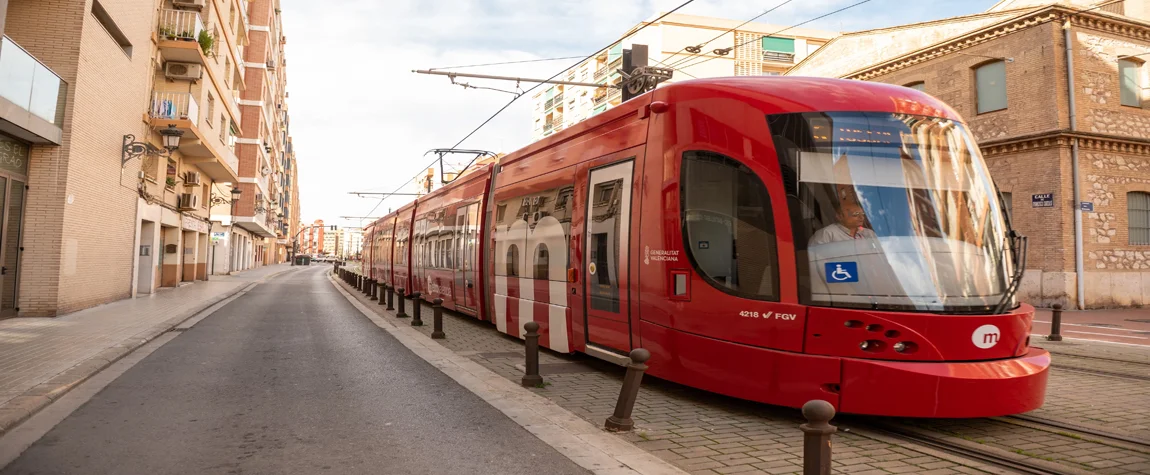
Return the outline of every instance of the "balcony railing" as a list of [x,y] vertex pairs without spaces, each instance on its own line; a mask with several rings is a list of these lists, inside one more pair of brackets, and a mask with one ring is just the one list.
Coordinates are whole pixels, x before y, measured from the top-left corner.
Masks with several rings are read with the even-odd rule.
[[552,108],[554,106],[555,102],[553,98],[551,99],[547,99],[544,104],[544,110],[548,110]]
[[597,106],[602,104],[607,101],[608,94],[603,94],[602,95],[598,95],[594,97],[593,97],[592,101],[594,106]]
[[617,88],[609,88],[607,96],[608,100],[611,101],[621,98],[621,89]]
[[561,105],[561,104],[563,100],[563,93],[558,93],[553,98],[555,105]]
[[604,67],[597,70],[594,75],[594,81],[598,81],[603,78],[607,75],[607,67]]
[[0,39],[0,96],[51,123],[58,125],[62,124],[67,85],[61,78],[6,36]]
[[150,112],[150,117],[159,119],[182,120],[189,120],[198,125],[198,105],[190,93],[154,92]]
[[763,60],[766,61],[782,62],[789,63],[793,63],[795,57],[794,53],[788,53],[769,51],[763,51]]
[[614,60],[608,64],[607,69],[612,70],[619,69],[622,65],[622,57],[621,57]]
[[192,41],[198,41],[199,34],[204,28],[202,21],[198,12],[189,10],[183,10],[165,9],[161,11],[158,29],[159,36],[163,38]]

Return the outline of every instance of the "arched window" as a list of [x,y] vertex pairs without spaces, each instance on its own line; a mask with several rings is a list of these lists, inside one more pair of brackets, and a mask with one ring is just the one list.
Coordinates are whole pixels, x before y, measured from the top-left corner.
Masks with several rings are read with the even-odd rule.
[[977,113],[991,112],[1007,108],[1007,98],[1005,62],[1000,60],[982,64],[975,69]]
[[903,85],[905,87],[913,89],[920,91],[925,91],[925,83],[921,81],[914,82]]
[[534,279],[547,280],[549,279],[549,257],[547,245],[541,243],[536,248],[533,265]]
[[1150,245],[1150,193],[1144,192],[1129,192],[1127,196],[1129,245]]
[[513,244],[508,246],[507,255],[507,264],[506,275],[510,277],[515,277],[519,276],[518,271],[519,252],[516,245]]

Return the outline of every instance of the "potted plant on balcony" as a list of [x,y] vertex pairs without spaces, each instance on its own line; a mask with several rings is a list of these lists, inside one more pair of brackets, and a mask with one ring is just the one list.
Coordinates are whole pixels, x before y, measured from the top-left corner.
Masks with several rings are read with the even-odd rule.
[[176,33],[173,27],[166,26],[161,26],[159,29],[159,35],[164,38],[172,39],[176,38]]
[[168,176],[165,183],[166,187],[170,189],[174,189],[177,183],[175,178],[172,176]]
[[212,34],[205,30],[201,30],[199,34],[197,39],[203,53],[208,56],[212,55],[213,48],[215,39]]
[[195,36],[193,32],[189,30],[184,30],[186,31],[181,31],[178,35],[178,39],[185,41],[195,41]]

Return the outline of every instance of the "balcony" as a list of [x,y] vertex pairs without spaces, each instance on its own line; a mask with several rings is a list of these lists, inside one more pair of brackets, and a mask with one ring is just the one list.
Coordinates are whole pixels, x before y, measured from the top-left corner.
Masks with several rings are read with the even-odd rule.
[[13,41],[5,36],[0,39],[0,130],[34,143],[60,143],[62,136],[61,127],[66,100],[67,84],[60,77]]
[[617,100],[621,100],[621,89],[617,88],[609,88],[607,95],[607,100],[613,102]]
[[592,100],[593,106],[598,106],[606,102],[608,97],[607,92],[602,94],[598,94],[594,96]]
[[771,51],[762,51],[763,61],[767,61],[789,63],[794,63],[794,59],[795,57],[794,53],[787,53]]
[[547,99],[544,104],[544,110],[549,110],[554,107],[555,102],[553,98],[549,99]]
[[198,41],[200,33],[205,29],[198,11],[165,9],[160,12],[160,19],[157,28],[157,34],[159,38],[159,45],[165,59],[172,61],[205,64],[205,55]]
[[597,82],[602,79],[606,77],[607,73],[607,67],[604,67],[597,70],[596,71],[594,75],[594,80]]
[[622,57],[619,57],[608,64],[607,69],[613,71],[618,69],[622,67]]
[[194,124],[198,124],[198,105],[193,97],[190,93],[154,92],[149,117],[155,119],[182,120],[188,120]]
[[148,115],[151,126],[157,129],[172,126],[185,132],[180,143],[179,152],[183,155],[185,163],[197,166],[215,182],[234,183],[239,181],[236,172],[239,164],[238,159],[230,148],[211,143],[213,139],[209,139],[200,129],[198,104],[190,93],[168,92],[156,91],[153,95]]

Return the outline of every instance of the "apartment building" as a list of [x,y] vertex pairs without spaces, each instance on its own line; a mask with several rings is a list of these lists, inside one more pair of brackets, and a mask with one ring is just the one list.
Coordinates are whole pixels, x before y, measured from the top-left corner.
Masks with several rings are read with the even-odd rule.
[[841,35],[789,71],[792,75],[838,77],[888,83],[918,89],[943,100],[963,116],[978,142],[1016,229],[1029,237],[1029,255],[1019,297],[1036,305],[1061,304],[1088,308],[1150,305],[1150,66],[1150,1],[1077,0],[1055,3],[1031,0],[1003,0],[984,13],[935,21]]
[[340,231],[342,242],[338,254],[341,258],[348,259],[362,259],[362,250],[364,237],[362,228],[341,228]]
[[344,242],[342,232],[329,232],[324,234],[324,237],[322,243],[322,247],[318,253],[322,255],[329,255],[343,257],[342,250],[343,244]]
[[0,316],[51,316],[208,279],[214,271],[228,272],[244,267],[236,233],[212,233],[231,213],[233,185],[241,182],[241,164],[236,148],[243,121],[240,98],[248,86],[243,58],[250,44],[251,4],[243,0],[62,0],[51,2],[0,0],[0,217]]
[[[298,212],[298,194],[293,195],[287,184],[293,184],[295,158],[290,139],[285,48],[286,38],[283,31],[278,0],[255,0],[246,3],[247,41],[235,63],[236,70],[242,72],[243,84],[236,92],[235,104],[240,120],[228,124],[237,164],[238,180],[227,191],[230,196],[237,189],[235,202],[220,203],[212,209],[213,221],[217,221],[218,230],[232,236],[229,252],[234,257],[232,271],[288,261],[290,223],[296,221],[293,211]],[[219,122],[222,131],[225,125],[222,117]]]
[[301,229],[300,236],[297,240],[299,247],[298,253],[310,255],[331,254],[331,246],[324,246],[327,234],[323,220],[315,220],[311,225],[307,225],[301,222],[299,225]]
[[[838,34],[833,32],[752,22],[745,24],[741,21],[671,13],[655,23],[656,15],[630,29],[622,41],[557,77],[570,82],[595,83],[602,87],[559,85],[544,85],[533,97],[532,123],[533,139],[537,140],[617,105],[622,101],[621,89],[615,87],[623,80],[618,71],[622,66],[623,49],[630,49],[634,43],[648,46],[648,65],[663,67],[674,66],[674,75],[670,82],[709,77],[737,76],[780,75]],[[699,53],[688,52],[698,46]]]

